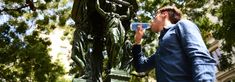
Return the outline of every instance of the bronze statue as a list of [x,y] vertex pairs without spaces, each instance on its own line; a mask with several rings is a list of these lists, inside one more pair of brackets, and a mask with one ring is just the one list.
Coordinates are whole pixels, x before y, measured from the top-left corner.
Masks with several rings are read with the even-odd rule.
[[[91,80],[96,82],[97,81],[101,82],[101,81],[105,80],[105,77],[102,78],[103,71],[106,76],[110,73],[110,69],[113,68],[125,69],[128,68],[128,62],[129,64],[131,59],[130,54],[130,49],[131,43],[127,40],[126,31],[130,29],[129,28],[131,18],[134,17],[134,13],[137,9],[137,5],[135,0],[124,1],[122,0],[79,0],[77,6],[72,6],[74,7],[78,7],[77,13],[74,19],[75,19],[76,23],[76,29],[74,33],[74,38],[72,50],[72,57],[71,57],[81,70],[78,72],[80,73],[79,77],[86,79],[91,79]],[[104,64],[104,60],[106,55],[107,55],[107,63]],[[102,66],[105,65],[107,66]]]

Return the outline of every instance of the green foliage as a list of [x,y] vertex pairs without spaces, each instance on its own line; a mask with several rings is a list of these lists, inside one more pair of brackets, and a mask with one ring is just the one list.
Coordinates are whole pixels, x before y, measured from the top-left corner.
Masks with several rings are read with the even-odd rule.
[[[0,11],[0,16],[8,15],[10,20],[6,19],[6,22],[0,22],[0,29],[0,76],[1,80],[5,80],[8,82],[28,82],[32,81],[41,82],[55,82],[60,80],[67,81],[61,77],[66,74],[65,73],[63,66],[59,61],[52,62],[51,57],[48,53],[50,49],[48,48],[51,44],[48,38],[39,36],[43,33],[48,34],[56,28],[60,27],[58,25],[60,21],[56,13],[61,13],[58,4],[63,2],[65,4],[66,1],[63,1],[45,0],[45,2],[42,0],[29,0],[33,1],[33,5],[36,7],[36,11],[32,11],[29,6],[25,6],[27,0],[4,0],[0,2],[2,3]],[[62,7],[68,10],[64,14],[60,14],[61,17],[66,17],[62,22],[66,22],[69,18],[68,15],[70,7]],[[51,2],[53,2],[54,6],[50,6]],[[64,34],[69,36],[68,32]],[[71,28],[68,25],[67,28]]]
[[10,11],[6,13],[8,13],[8,14],[14,17],[18,17],[22,15],[21,11],[18,12]]
[[16,27],[17,27],[16,29],[16,33],[17,32],[21,34],[26,32],[28,25],[24,22],[19,22]]
[[233,65],[232,61],[231,63],[232,59],[231,58],[232,54],[223,54],[219,60],[220,60],[220,67],[219,65],[220,70],[225,71],[227,69],[231,68]]
[[222,13],[218,15],[220,16],[219,17],[222,21],[222,25],[221,27],[216,29],[217,30],[219,30],[215,32],[215,37],[219,39],[225,39],[224,41],[226,46],[227,43],[228,44],[226,51],[229,52],[233,51],[232,50],[232,46],[235,46],[234,38],[235,38],[234,36],[230,36],[235,34],[234,32],[235,30],[234,26],[235,28],[235,22],[233,21],[235,17],[233,16],[235,12],[235,1],[231,0],[227,0],[229,1],[223,1],[222,5],[224,6],[221,6],[220,10],[218,10],[218,13]]
[[66,18],[62,16],[60,16],[59,19],[60,20],[59,24],[60,26],[64,26],[66,22]]
[[41,10],[43,10],[47,9],[47,4],[39,4],[37,8]]
[[13,3],[11,2],[18,3],[23,2],[25,0],[2,0],[6,3]]
[[226,68],[232,68],[230,67],[235,64],[232,63],[231,57],[234,57],[235,55],[234,56],[235,52],[234,50],[235,42],[235,35],[234,37],[235,31],[234,33],[235,29],[235,24],[234,19],[235,17],[233,16],[235,12],[235,1],[233,0],[226,0],[218,1],[216,0],[215,4],[222,4],[222,5],[217,11],[216,9],[216,14],[222,22],[220,26],[216,28],[216,31],[214,33],[215,38],[222,40],[222,50],[224,51],[223,54],[221,61],[222,60],[221,62],[220,60],[222,70],[226,70]]
[[[204,16],[200,16],[202,17],[198,17],[194,19],[196,24],[197,24],[201,32],[202,36],[202,37],[204,40],[205,42],[209,36],[210,37],[211,32],[214,30],[215,26],[215,24],[214,24],[210,21],[208,17]],[[207,47],[209,47],[208,45]]]
[[[1,69],[0,75],[1,73],[0,78],[2,78],[8,81],[33,81],[31,80],[40,81],[52,81],[57,79],[57,75],[58,76],[63,74],[63,68],[57,64],[55,63],[51,63],[50,57],[47,52],[48,52],[47,46],[51,45],[50,44],[50,42],[41,38],[37,37],[39,33],[35,32],[31,35],[29,35],[24,37],[24,41],[20,40],[20,37],[16,37],[12,38],[11,36],[18,36],[15,34],[4,34],[9,37],[5,37],[6,39],[8,38],[14,40],[12,41],[11,41],[6,44],[3,44],[6,46],[1,46],[0,50],[1,50],[0,54],[1,56],[0,71]],[[4,38],[3,40],[2,38],[0,42],[4,42]]]

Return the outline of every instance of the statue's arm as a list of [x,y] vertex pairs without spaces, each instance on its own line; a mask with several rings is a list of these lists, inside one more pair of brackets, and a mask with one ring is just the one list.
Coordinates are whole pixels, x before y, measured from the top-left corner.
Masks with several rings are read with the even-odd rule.
[[85,65],[84,63],[78,56],[79,53],[77,52],[79,52],[77,47],[79,46],[74,44],[73,44],[71,58],[74,62],[75,60],[75,62],[78,66],[83,68]]
[[132,16],[131,16],[133,13],[133,6],[131,5],[129,6],[128,7],[127,14],[125,15],[121,15],[120,18],[122,20],[127,19],[131,19]]
[[119,0],[111,0],[114,2],[118,4],[120,4],[124,6],[128,6],[132,5],[128,2]]
[[100,5],[99,0],[96,1],[96,7],[95,5],[97,12],[98,10],[98,13],[102,15],[104,18],[106,14],[106,12],[102,9],[101,9]]

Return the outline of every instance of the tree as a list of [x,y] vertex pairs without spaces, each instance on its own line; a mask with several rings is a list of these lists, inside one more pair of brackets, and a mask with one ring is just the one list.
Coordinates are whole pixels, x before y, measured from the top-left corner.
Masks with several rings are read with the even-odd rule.
[[235,28],[234,30],[235,24],[234,20],[233,22],[234,17],[232,15],[234,14],[235,6],[235,1],[233,0],[225,0],[219,1],[221,0],[215,0],[215,3],[213,4],[221,5],[218,9],[214,10],[213,10],[212,14],[216,15],[219,19],[221,21],[219,26],[216,26],[218,27],[214,29],[216,30],[214,33],[216,39],[222,40],[222,50],[224,51],[220,60],[221,66],[219,67],[223,70],[226,70],[227,68],[231,68],[234,64],[232,57],[234,57],[235,51],[234,49],[235,45],[234,39],[235,37],[233,36],[234,34]]
[[[21,81],[25,82],[32,81],[37,81],[41,82],[48,81],[55,82],[60,76],[65,74],[63,67],[59,62],[54,62],[52,63],[50,55],[48,53],[49,49],[48,47],[51,43],[47,37],[41,37],[42,34],[49,34],[53,29],[58,28],[62,28],[73,29],[66,23],[69,19],[69,14],[66,14],[71,10],[71,6],[66,3],[72,3],[68,0],[11,0],[2,0],[0,6],[0,18],[4,18],[2,19],[6,21],[0,21],[0,60],[0,80],[4,81],[14,81],[12,82]],[[66,30],[67,33],[72,30]]]

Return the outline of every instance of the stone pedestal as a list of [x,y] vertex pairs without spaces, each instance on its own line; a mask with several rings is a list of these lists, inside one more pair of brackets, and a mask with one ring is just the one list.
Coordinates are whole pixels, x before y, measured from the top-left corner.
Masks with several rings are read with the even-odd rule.
[[111,72],[108,76],[107,81],[110,82],[128,82],[129,81],[131,77],[130,77],[129,73],[126,72],[122,70],[111,69]]
[[[128,82],[129,81],[131,77],[130,74],[122,70],[111,69],[111,73],[107,76],[106,81],[107,82]],[[93,82],[91,80],[83,79],[79,78],[75,78],[71,81],[74,82]]]
[[79,78],[75,78],[71,81],[74,82],[93,82],[91,80],[83,79]]

